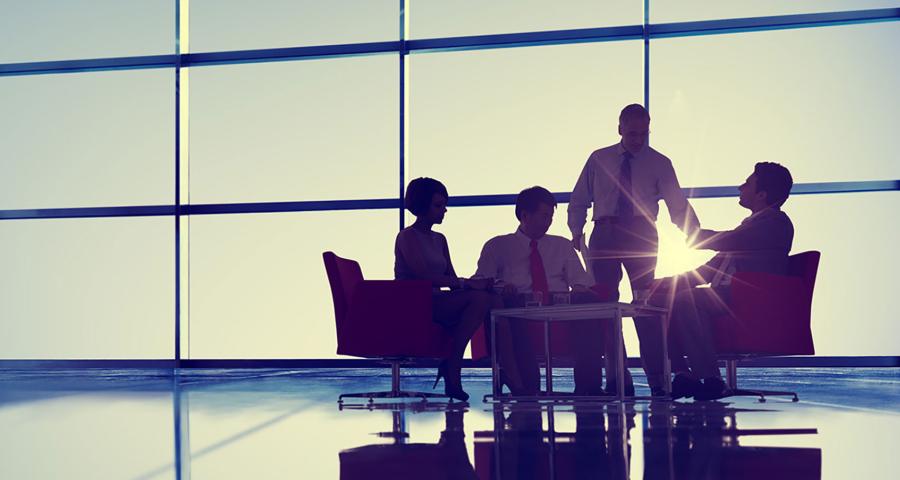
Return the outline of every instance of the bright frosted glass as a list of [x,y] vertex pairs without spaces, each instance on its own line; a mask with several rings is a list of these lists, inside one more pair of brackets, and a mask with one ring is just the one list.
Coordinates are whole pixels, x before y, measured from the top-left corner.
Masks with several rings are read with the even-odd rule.
[[4,287],[0,291],[0,359],[170,359],[174,357],[174,240],[172,219],[167,217],[138,218],[64,219],[12,221],[0,221],[0,263],[3,267]]
[[550,2],[539,0],[495,0],[489,1],[469,0],[446,1],[442,0],[407,0],[407,4],[410,38],[426,38],[570,29],[642,24],[643,20],[643,2],[630,0],[569,0]]
[[398,0],[269,0],[249,2],[241,0],[190,0],[190,51],[197,52],[255,49],[398,40],[400,31],[399,4]]
[[429,176],[442,180],[453,195],[516,193],[529,186],[540,184],[554,191],[571,191],[591,151],[618,142],[617,119],[621,108],[627,104],[642,101],[642,43],[629,41],[605,43],[411,55],[409,62],[409,149],[407,177]]
[[393,279],[393,244],[397,231],[398,213],[394,210],[239,215],[197,216],[190,220],[190,256],[188,312],[190,349],[182,354],[194,358],[327,358],[336,356],[336,340],[333,305],[321,253],[330,250],[341,256],[359,261],[366,279]]
[[42,0],[20,1],[7,0],[2,3],[2,14],[0,18],[0,63],[9,63],[168,54],[175,54],[175,2],[163,0],[82,0],[78,1],[56,0]]
[[0,116],[0,141],[3,151],[0,161],[3,173],[0,177],[0,209],[49,208],[101,206],[169,204],[174,203],[174,76],[172,70],[164,69],[13,77],[0,77],[0,102],[7,114]]
[[900,178],[900,138],[895,131],[900,115],[900,97],[895,93],[900,80],[900,61],[895,47],[900,41],[900,23],[892,23],[654,40],[651,45],[651,143],[671,157],[683,186],[738,185],[744,174],[758,161],[778,161],[791,169],[795,182],[850,181]]
[[340,59],[195,68],[190,71],[189,172],[189,202],[194,203],[277,201],[396,197],[398,191],[399,159],[399,68],[395,57],[372,56]]

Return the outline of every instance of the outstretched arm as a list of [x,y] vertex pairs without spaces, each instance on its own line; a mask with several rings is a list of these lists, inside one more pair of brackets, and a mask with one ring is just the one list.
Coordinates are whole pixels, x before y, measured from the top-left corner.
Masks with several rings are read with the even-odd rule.
[[659,179],[659,187],[673,223],[689,236],[696,232],[700,226],[699,220],[680,185],[670,160],[665,157],[665,163]]

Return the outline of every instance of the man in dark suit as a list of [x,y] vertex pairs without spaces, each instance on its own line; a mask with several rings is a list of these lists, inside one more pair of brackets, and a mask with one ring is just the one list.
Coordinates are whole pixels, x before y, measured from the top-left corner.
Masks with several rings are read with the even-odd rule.
[[670,349],[673,371],[677,374],[673,380],[672,393],[674,398],[693,397],[698,400],[709,400],[725,397],[729,393],[718,369],[711,328],[709,321],[716,317],[728,314],[731,276],[737,272],[750,271],[785,274],[794,231],[791,220],[781,209],[788,196],[793,183],[791,175],[786,168],[776,163],[763,162],[756,164],[754,171],[739,188],[740,194],[739,204],[752,212],[734,230],[726,231],[700,230],[696,238],[696,248],[714,250],[718,252],[712,260],[695,270],[672,278],[656,280],[654,298],[659,298],[658,291],[674,287],[674,295],[671,308]]

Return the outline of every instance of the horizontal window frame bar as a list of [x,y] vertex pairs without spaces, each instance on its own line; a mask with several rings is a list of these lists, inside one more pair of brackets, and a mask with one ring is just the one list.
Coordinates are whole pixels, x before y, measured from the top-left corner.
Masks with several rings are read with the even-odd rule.
[[690,36],[710,35],[791,29],[875,23],[900,20],[900,8],[885,8],[879,9],[771,16],[738,18],[731,19],[655,24],[648,25],[650,39],[672,38]]
[[[182,54],[48,61],[0,64],[0,77],[134,69],[187,67],[285,61],[381,54],[408,53],[423,53],[447,51],[474,50],[581,43],[636,40],[644,38],[644,25],[626,25],[607,27],[497,34],[359,43],[211,52],[186,53]],[[900,20],[900,8],[877,9],[771,16],[654,24],[647,25],[647,36],[651,39],[789,29],[873,23]]]
[[[339,200],[205,204],[175,206],[171,205],[26,209],[0,210],[0,220],[15,220],[38,219],[155,216],[175,215],[176,211],[182,216],[230,214],[244,214],[360,210],[400,209],[402,205],[399,198],[381,199]],[[900,191],[900,180],[882,180],[880,181],[827,182],[795,184],[790,194],[798,195]],[[452,196],[447,205],[457,207],[515,205],[516,194],[496,194],[492,195],[474,195]],[[723,198],[739,196],[738,188],[733,186],[682,188],[688,198]],[[559,204],[569,203],[570,192],[557,192],[553,194]]]
[[[385,368],[387,362],[376,359],[342,358],[326,359],[305,359],[95,359],[60,359],[30,360],[4,359],[0,360],[0,370],[61,369],[114,369],[125,368],[148,369],[266,369],[283,368],[312,369]],[[775,368],[889,368],[900,367],[900,356],[775,356],[737,360],[738,365],[744,367]],[[412,359],[403,368],[436,368],[440,360],[430,359]],[[490,359],[472,360],[463,359],[463,368],[490,368]],[[639,357],[629,357],[626,362],[628,368],[639,368],[643,366]],[[571,362],[562,361],[560,367],[572,367]]]

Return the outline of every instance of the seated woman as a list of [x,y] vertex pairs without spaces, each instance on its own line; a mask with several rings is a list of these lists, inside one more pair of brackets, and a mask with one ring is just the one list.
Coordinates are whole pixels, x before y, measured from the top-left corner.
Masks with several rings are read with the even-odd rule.
[[[405,206],[417,219],[412,225],[398,233],[395,244],[395,279],[405,279],[430,280],[433,286],[433,320],[448,330],[452,338],[452,350],[449,356],[442,361],[438,370],[435,386],[442,376],[445,380],[445,393],[450,397],[465,401],[469,395],[461,388],[461,362],[466,348],[472,336],[488,317],[491,309],[502,307],[502,302],[498,296],[487,291],[489,286],[489,279],[463,279],[456,276],[450,257],[446,238],[441,234],[432,230],[433,225],[442,223],[446,210],[448,195],[445,186],[438,181],[430,178],[417,178],[410,182],[406,190]],[[445,286],[449,291],[442,290]]]

